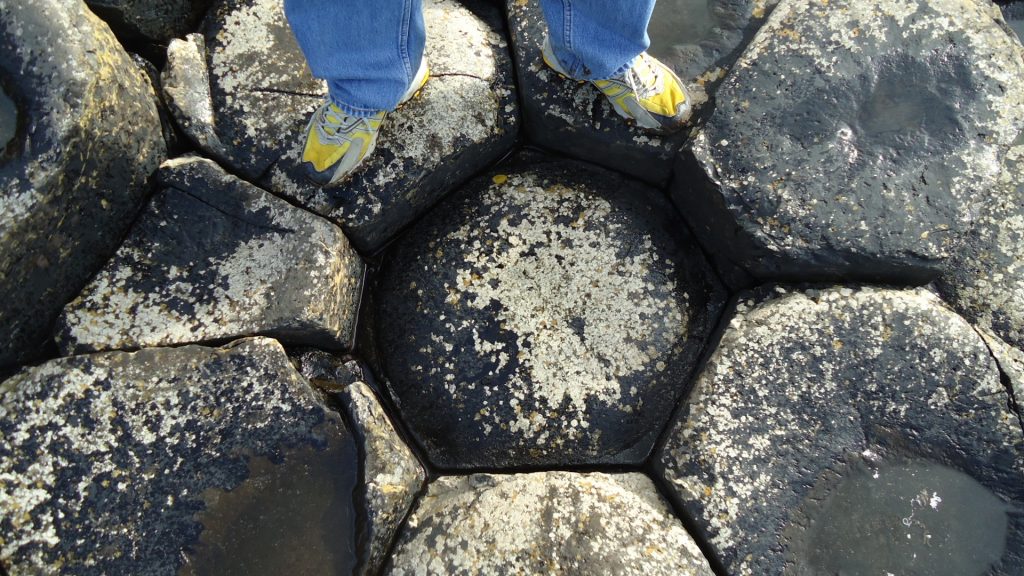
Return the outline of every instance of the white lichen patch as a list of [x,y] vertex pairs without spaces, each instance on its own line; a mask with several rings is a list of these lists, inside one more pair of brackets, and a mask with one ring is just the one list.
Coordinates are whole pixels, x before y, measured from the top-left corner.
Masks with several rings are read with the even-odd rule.
[[390,566],[390,575],[462,574],[592,574],[709,576],[713,573],[703,555],[647,477],[640,474],[579,474],[560,472],[511,475],[477,475],[466,477],[443,477],[433,482],[408,522]]
[[[483,310],[496,306],[495,321],[515,338],[514,348],[501,338],[474,333],[475,354],[498,359],[498,371],[514,360],[521,367],[505,382],[501,397],[514,408],[518,418],[505,423],[496,412],[489,415],[493,426],[506,426],[539,444],[545,442],[551,429],[548,418],[534,416],[558,411],[565,402],[569,409],[561,415],[570,425],[565,432],[571,437],[585,432],[591,424],[587,407],[588,401],[628,411],[639,400],[636,388],[625,388],[621,382],[641,374],[656,374],[668,354],[687,333],[688,313],[673,276],[673,263],[660,262],[649,235],[641,231],[627,231],[612,216],[611,203],[582,189],[555,185],[544,187],[530,175],[513,175],[503,184],[490,186],[480,199],[494,211],[504,213],[495,230],[480,230],[478,221],[465,224],[447,240],[465,247],[448,304]],[[503,249],[495,250],[491,238],[500,239]],[[624,241],[634,242],[633,249],[623,252]],[[463,319],[459,330],[473,329]]]
[[[668,433],[668,441],[656,460],[670,486],[708,531],[713,545],[728,559],[728,572],[743,575],[774,573],[782,568],[780,537],[792,512],[800,508],[807,490],[828,469],[850,455],[862,454],[875,460],[882,450],[871,437],[881,429],[897,437],[882,444],[904,446],[902,457],[912,458],[914,454],[966,453],[980,467],[966,472],[983,475],[1002,458],[1019,459],[1024,436],[1016,418],[1007,408],[1007,395],[988,349],[971,327],[926,290],[836,289],[781,292],[759,303],[740,301],[716,351],[696,381],[693,393]],[[902,438],[902,430],[917,431]]]

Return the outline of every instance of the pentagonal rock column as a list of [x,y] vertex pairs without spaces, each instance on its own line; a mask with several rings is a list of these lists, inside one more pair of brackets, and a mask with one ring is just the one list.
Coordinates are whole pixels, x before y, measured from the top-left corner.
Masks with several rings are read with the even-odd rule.
[[198,68],[199,49],[171,50],[167,74],[175,76],[194,95],[211,94],[209,106],[194,100],[177,114],[190,118],[183,126],[203,149],[264,188],[289,197],[340,224],[357,248],[373,252],[452,188],[505,153],[516,139],[518,124],[511,65],[498,9],[482,4],[472,11],[452,0],[428,0],[424,5],[428,39],[425,54],[433,76],[419,96],[388,117],[374,153],[352,178],[339,186],[321,189],[306,181],[298,168],[304,132],[310,114],[322,103],[327,91],[322,82],[312,78],[285,19],[281,0],[225,0],[212,9],[203,23],[207,72]]
[[706,246],[715,247],[725,264],[732,263],[760,278],[851,278],[917,283],[932,279],[958,247],[980,206],[992,200],[989,191],[998,174],[999,162],[1024,125],[1024,64],[1012,38],[983,3],[949,1],[864,3],[850,0],[829,3],[827,8],[812,0],[783,0],[718,90],[716,107],[676,175],[674,197]]
[[409,520],[386,572],[393,575],[422,574],[561,574],[577,576],[596,574],[707,576],[713,574],[704,556],[647,477],[640,474],[617,474],[550,472],[513,475],[476,474],[466,477],[443,477],[433,482]]
[[1024,434],[988,348],[972,327],[925,290],[829,289],[741,296],[734,316],[655,457],[655,468],[713,546],[729,574],[834,573],[1017,574],[1024,568],[1024,518],[1015,512],[1024,502]]
[[339,415],[325,407],[316,393],[290,364],[280,345],[270,339],[247,339],[216,349],[193,346],[61,358],[22,372],[0,385],[0,514],[0,562],[14,574],[99,573],[153,575],[161,574],[286,573],[350,573],[355,561],[356,520],[353,505],[358,469],[357,450]]
[[723,304],[724,294],[669,203],[656,190],[582,163],[531,161],[527,157],[473,183],[457,196],[441,204],[400,239],[387,258],[375,297],[379,351],[388,386],[409,427],[434,464],[443,468],[492,467],[642,462],[687,382],[696,358]]
[[0,72],[0,134],[4,148],[0,158],[0,292],[5,296],[0,307],[0,365],[12,364],[30,357],[48,335],[62,306],[75,295],[116,247],[148,192],[147,180],[166,154],[160,123],[149,83],[104,25],[79,0],[27,0],[4,3],[0,15]]
[[59,321],[57,341],[66,353],[215,341],[256,334],[277,336],[288,341],[342,349],[351,345],[365,266],[337,226],[228,174],[211,161],[193,157],[167,161],[161,170],[161,189],[116,254],[78,298],[69,304]]

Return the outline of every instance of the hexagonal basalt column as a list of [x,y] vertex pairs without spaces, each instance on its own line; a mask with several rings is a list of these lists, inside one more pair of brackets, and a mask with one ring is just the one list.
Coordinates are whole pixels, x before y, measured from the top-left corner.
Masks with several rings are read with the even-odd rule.
[[228,174],[210,160],[188,157],[165,162],[159,175],[163,188],[154,198],[112,260],[65,310],[58,321],[57,342],[66,353],[218,341],[256,334],[275,336],[297,344],[312,344],[340,350],[352,345],[365,267],[340,230],[331,223]]
[[1024,463],[1024,430],[1009,406],[1010,397],[988,347],[971,326],[926,290],[832,289],[741,296],[734,316],[655,455],[654,467],[715,549],[729,574],[1020,574],[1024,568]]
[[13,364],[33,357],[46,339],[62,306],[71,299],[114,251],[149,191],[148,180],[166,154],[153,88],[106,27],[78,0],[15,0],[0,4],[0,181],[0,351],[0,365]]
[[706,576],[714,574],[706,559],[647,477],[637,473],[619,474],[549,472],[513,475],[474,475],[466,477],[442,477],[434,482],[410,518],[385,573],[393,575],[462,574],[557,574],[580,576],[592,574]]
[[386,260],[377,294],[378,342],[388,385],[404,418],[434,464],[444,468],[556,465],[642,462],[685,386],[697,355],[721,309],[724,294],[669,203],[656,191],[603,170],[578,163],[522,160],[474,182],[455,198],[442,204],[401,238]]
[[335,187],[319,188],[305,180],[300,169],[301,149],[308,117],[323,101],[327,90],[322,82],[313,78],[285,20],[281,0],[224,0],[211,10],[203,24],[205,46],[172,47],[165,76],[173,78],[168,95],[176,116],[183,119],[183,127],[199,146],[248,179],[273,192],[284,195],[340,224],[355,246],[364,251],[374,251],[451,189],[507,152],[516,139],[518,124],[511,63],[499,10],[483,3],[471,10],[452,0],[427,0],[424,5],[427,34],[426,56],[432,75],[419,96],[388,117],[373,154],[349,180]]
[[359,459],[353,438],[343,422],[292,367],[282,347],[271,339],[245,339],[217,349],[194,346],[149,349],[134,353],[114,352],[58,359],[23,371],[0,385],[0,523],[0,563],[13,574],[131,574],[143,576],[174,574],[351,574],[358,529],[354,505],[358,482]]
[[1024,125],[1024,65],[1014,39],[993,16],[990,3],[953,0],[881,2],[795,0],[781,1],[717,92],[716,107],[676,174],[674,197],[706,246],[715,246],[725,265],[732,263],[760,278],[809,279],[864,279],[920,284],[936,277],[944,260],[957,250],[980,206],[989,201],[1001,159]]

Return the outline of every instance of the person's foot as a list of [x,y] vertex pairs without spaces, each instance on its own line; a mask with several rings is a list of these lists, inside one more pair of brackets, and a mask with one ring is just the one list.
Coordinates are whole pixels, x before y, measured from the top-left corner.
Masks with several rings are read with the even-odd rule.
[[[620,76],[605,80],[591,81],[607,98],[617,113],[624,118],[635,121],[637,126],[652,132],[667,133],[675,131],[685,126],[692,114],[691,100],[682,82],[673,71],[655,58],[644,52],[637,57],[632,67]],[[542,49],[542,56],[546,65],[565,77],[570,77],[554,55],[549,39],[545,38]]]
[[[374,150],[381,125],[388,112],[379,111],[367,118],[350,116],[328,100],[315,111],[307,125],[301,162],[306,176],[311,182],[320,186],[326,186],[338,183],[350,175]],[[400,104],[409,100],[422,88],[430,75],[424,58],[414,79]]]

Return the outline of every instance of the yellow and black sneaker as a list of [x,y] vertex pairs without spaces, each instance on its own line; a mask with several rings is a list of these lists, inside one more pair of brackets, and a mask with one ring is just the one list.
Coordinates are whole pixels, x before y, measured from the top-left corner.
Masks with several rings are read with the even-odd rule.
[[[658,133],[669,133],[684,127],[692,115],[691,100],[684,85],[672,70],[655,58],[643,51],[636,59],[633,65],[619,77],[591,81],[607,98],[617,113],[622,117],[633,120],[639,128]],[[570,77],[554,55],[549,39],[545,38],[542,49],[542,56],[546,65],[565,77]]]
[[[347,114],[328,100],[311,117],[306,129],[306,137],[302,157],[302,164],[306,177],[312,182],[320,186],[326,186],[338,183],[351,174],[374,149],[379,131],[387,112],[379,111],[369,117],[355,117]],[[408,102],[423,86],[430,75],[424,57],[416,76],[400,103]]]

